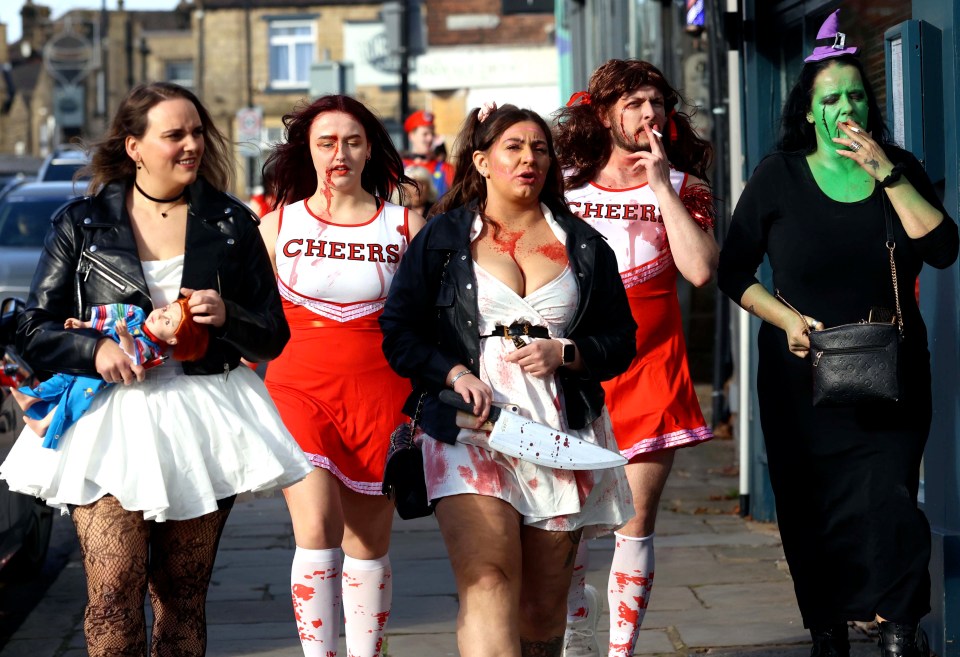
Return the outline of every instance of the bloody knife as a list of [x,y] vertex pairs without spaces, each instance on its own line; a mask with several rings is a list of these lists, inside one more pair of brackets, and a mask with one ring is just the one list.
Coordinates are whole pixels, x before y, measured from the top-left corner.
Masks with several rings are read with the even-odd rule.
[[[493,423],[488,442],[483,445],[507,455],[554,469],[583,470],[602,469],[625,465],[628,460],[619,454],[565,432],[554,429],[546,425],[527,418],[506,408],[492,405],[488,421]],[[440,401],[472,415],[473,405],[463,400],[459,394],[449,389],[440,391],[439,396]]]

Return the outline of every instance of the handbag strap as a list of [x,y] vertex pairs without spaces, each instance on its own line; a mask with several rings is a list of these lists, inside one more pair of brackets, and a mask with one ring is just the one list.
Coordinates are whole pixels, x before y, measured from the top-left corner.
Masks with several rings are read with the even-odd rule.
[[798,315],[798,316],[805,325],[805,328],[803,332],[804,336],[809,334],[809,326],[807,326],[807,321],[800,311],[794,307],[780,294],[779,289],[775,289],[775,297],[781,302],[788,308]]
[[885,193],[881,192],[884,211],[886,231],[886,247],[889,253],[889,258],[892,282],[894,292],[896,316],[899,334],[902,339],[904,333],[902,316],[899,295],[898,279],[894,253],[896,247],[893,230],[893,226],[891,208],[890,202]]
[[424,401],[426,396],[426,390],[420,395],[416,409],[414,415],[411,419],[411,429],[415,429],[419,422],[422,410],[424,405]]
[[[899,334],[902,340],[904,333],[902,316],[899,295],[899,290],[897,272],[894,253],[896,247],[893,229],[893,223],[891,213],[891,205],[885,193],[881,200],[884,211],[886,238],[885,244],[889,254],[889,259],[892,283],[894,292],[896,317]],[[777,289],[774,296],[800,317],[802,321],[806,321],[804,317],[797,309],[787,302]],[[805,334],[809,331],[805,329]]]

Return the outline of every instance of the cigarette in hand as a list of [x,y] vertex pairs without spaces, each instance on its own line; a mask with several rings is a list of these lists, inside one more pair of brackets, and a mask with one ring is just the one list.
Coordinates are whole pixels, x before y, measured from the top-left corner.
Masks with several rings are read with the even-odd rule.
[[655,128],[651,128],[651,132],[659,138],[662,139],[663,137],[663,135],[657,130]]

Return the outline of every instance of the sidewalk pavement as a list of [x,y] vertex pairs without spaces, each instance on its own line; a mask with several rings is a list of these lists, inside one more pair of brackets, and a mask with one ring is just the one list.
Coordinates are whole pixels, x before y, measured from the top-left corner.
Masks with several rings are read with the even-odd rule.
[[[809,654],[808,635],[802,627],[776,526],[743,520],[736,513],[738,494],[733,441],[717,440],[679,452],[662,502],[656,537],[656,583],[635,654],[677,657],[704,654],[720,657],[805,657]],[[302,657],[293,620],[289,590],[289,566],[294,548],[290,521],[282,497],[238,499],[223,536],[208,600],[209,657]],[[457,655],[455,628],[457,600],[453,578],[434,517],[395,522],[391,555],[394,572],[394,599],[384,656],[397,657]],[[85,657],[82,624],[85,589],[78,549],[42,601],[0,653],[4,657]],[[614,542],[610,537],[592,541],[589,582],[604,592]],[[876,640],[851,627],[854,657],[877,655]],[[600,617],[600,641],[605,646],[608,615]],[[340,655],[347,655],[341,638]]]

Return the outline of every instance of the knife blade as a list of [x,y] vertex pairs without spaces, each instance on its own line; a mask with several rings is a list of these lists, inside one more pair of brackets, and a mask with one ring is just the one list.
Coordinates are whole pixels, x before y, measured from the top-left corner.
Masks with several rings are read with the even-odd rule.
[[[602,469],[625,465],[628,461],[622,455],[572,435],[527,418],[508,408],[492,406],[488,421],[493,423],[488,443],[484,446],[507,455],[554,469],[583,470]],[[440,401],[472,415],[473,406],[454,391],[446,389],[439,393]]]

